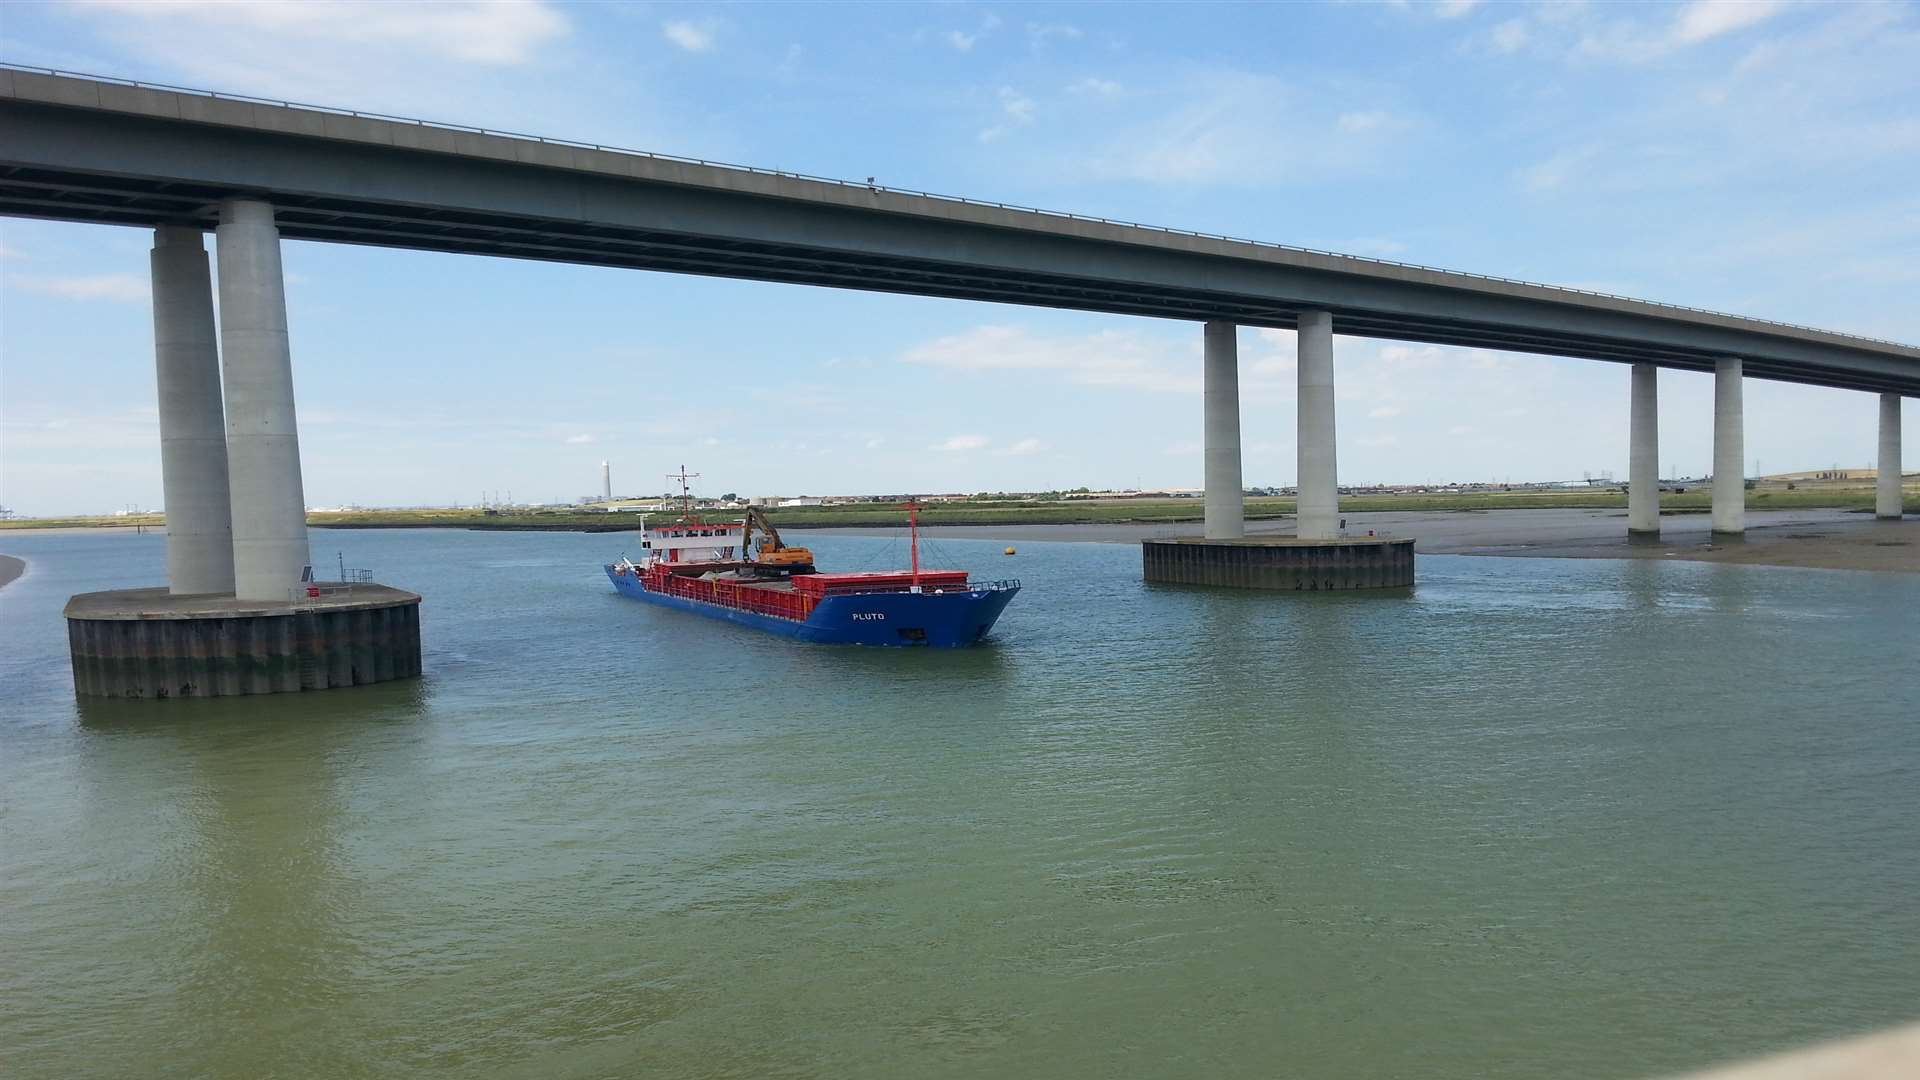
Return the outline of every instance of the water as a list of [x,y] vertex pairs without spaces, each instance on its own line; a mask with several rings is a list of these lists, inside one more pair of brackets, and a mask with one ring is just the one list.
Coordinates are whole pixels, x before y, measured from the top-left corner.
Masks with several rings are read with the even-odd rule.
[[[822,650],[623,600],[597,575],[623,539],[602,534],[315,532],[314,550],[425,593],[426,680],[321,694],[196,702],[74,704],[58,607],[70,592],[161,580],[160,537],[3,535],[29,575],[0,592],[0,1070],[16,1077],[1207,1076],[1634,1077],[1908,1020],[1920,1013],[1920,730],[1920,578],[1706,565],[1423,557],[1412,596],[1266,596],[1144,587],[1132,545],[942,543],[949,564],[1026,581],[990,648],[962,652]],[[827,567],[882,563],[889,540],[807,536]]]

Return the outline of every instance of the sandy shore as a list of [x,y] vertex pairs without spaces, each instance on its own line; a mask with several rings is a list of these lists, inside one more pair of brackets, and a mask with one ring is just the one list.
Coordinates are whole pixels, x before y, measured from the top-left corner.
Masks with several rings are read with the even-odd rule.
[[[1901,522],[1881,522],[1866,514],[1827,510],[1793,511],[1749,511],[1745,539],[1729,541],[1714,539],[1706,513],[1663,517],[1661,538],[1653,544],[1627,540],[1624,510],[1544,509],[1446,512],[1355,513],[1347,515],[1347,533],[1415,538],[1419,553],[1572,558],[1645,558],[1815,568],[1920,573],[1920,518],[1910,515]],[[922,530],[929,536],[1014,542],[1093,542],[1136,543],[1145,538],[1201,534],[1200,525],[1115,525],[937,526]],[[1292,519],[1249,523],[1248,534],[1291,535]],[[810,532],[871,535],[874,530],[810,530]]]
[[24,560],[11,556],[0,554],[0,588],[3,588],[19,577],[24,572],[25,566]]

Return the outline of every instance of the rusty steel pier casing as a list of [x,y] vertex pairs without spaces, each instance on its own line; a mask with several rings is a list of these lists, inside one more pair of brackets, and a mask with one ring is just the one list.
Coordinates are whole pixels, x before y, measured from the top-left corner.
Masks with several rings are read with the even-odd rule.
[[1327,591],[1406,588],[1414,584],[1414,540],[1371,537],[1307,540],[1284,537],[1250,537],[1231,539],[1178,538],[1143,540],[1143,569],[1146,582],[1285,591]]
[[164,587],[76,594],[66,606],[75,688],[79,695],[133,698],[212,697],[320,690],[416,677],[422,672],[417,594],[377,584],[332,585],[320,596],[288,602],[239,601],[230,595],[170,595]]

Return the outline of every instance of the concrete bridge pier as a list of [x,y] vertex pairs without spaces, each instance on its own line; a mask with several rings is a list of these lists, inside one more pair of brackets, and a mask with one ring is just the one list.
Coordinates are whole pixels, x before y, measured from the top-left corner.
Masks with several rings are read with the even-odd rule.
[[175,595],[233,593],[235,584],[226,434],[210,271],[200,229],[164,225],[156,229],[150,258],[163,493],[167,517],[168,590]]
[[305,576],[309,559],[279,236],[272,205],[257,200],[230,199],[220,203],[217,231],[229,467],[233,505],[233,534],[236,598],[257,601],[287,600]]
[[1331,313],[1324,311],[1303,311],[1297,321],[1297,441],[1298,539],[1329,540],[1339,536],[1335,425],[1334,375]]
[[1878,454],[1876,484],[1876,517],[1882,519],[1898,519],[1903,516],[1904,505],[1902,465],[1901,394],[1884,392],[1880,395],[1879,410]]
[[1712,489],[1711,532],[1735,537],[1744,533],[1745,503],[1743,416],[1743,364],[1739,358],[1725,357],[1717,361],[1715,370],[1714,461]]
[[1660,531],[1659,513],[1657,367],[1651,363],[1635,363],[1631,370],[1630,429],[1628,504],[1628,530],[1630,537],[1658,538]]
[[238,198],[221,202],[217,236],[221,309],[217,352],[212,287],[200,229],[158,227],[151,257],[163,481],[168,529],[168,587],[85,593],[70,598],[66,610],[76,694],[152,698],[241,695],[344,687],[419,675],[418,595],[368,582],[308,582],[308,551],[279,239],[271,204]]
[[1204,324],[1203,387],[1204,432],[1204,536],[1209,540],[1238,538],[1244,535],[1244,505],[1237,367],[1237,324],[1215,319]]
[[1403,589],[1414,584],[1414,540],[1374,537],[1342,538],[1337,506],[1331,315],[1324,311],[1306,311],[1298,316],[1298,490],[1295,537],[1246,536],[1238,403],[1236,325],[1224,319],[1206,322],[1204,329],[1205,528],[1203,536],[1156,539],[1143,541],[1143,577],[1152,583],[1288,591]]

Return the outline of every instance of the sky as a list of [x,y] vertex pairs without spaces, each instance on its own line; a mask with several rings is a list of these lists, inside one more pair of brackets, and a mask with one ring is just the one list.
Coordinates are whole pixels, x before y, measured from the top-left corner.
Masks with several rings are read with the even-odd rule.
[[[1920,5],[1816,3],[856,4],[278,3],[105,1],[6,5],[0,60],[568,138],[1220,233],[1654,299],[1908,342],[1920,335]],[[1193,323],[620,270],[286,241],[284,251],[305,487],[310,506],[470,504],[495,491],[526,503],[595,494],[607,459],[619,493],[657,493],[684,463],[707,494],[816,494],[1200,485],[1200,327]],[[0,504],[35,516],[161,506],[145,230],[0,219]],[[1629,370],[1609,363],[1336,337],[1339,473],[1343,484],[1626,475]],[[1878,409],[1873,395],[1748,380],[1745,430],[1750,472],[1872,465]],[[1240,331],[1244,472],[1249,486],[1290,485],[1295,478],[1292,333]],[[1711,375],[1665,371],[1659,383],[1663,474],[1700,475],[1711,466]],[[1907,405],[1907,468],[1920,460],[1920,406]]]

